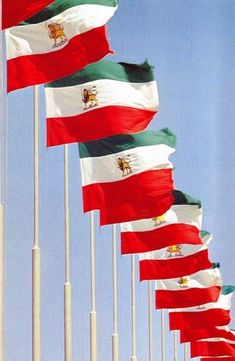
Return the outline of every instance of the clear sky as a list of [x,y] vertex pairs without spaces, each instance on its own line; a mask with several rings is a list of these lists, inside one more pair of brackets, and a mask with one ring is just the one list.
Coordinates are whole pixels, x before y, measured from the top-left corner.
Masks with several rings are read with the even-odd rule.
[[[109,60],[142,63],[146,57],[154,67],[160,98],[160,111],[150,125],[151,129],[170,128],[177,136],[176,154],[171,158],[175,166],[174,179],[177,188],[201,200],[203,208],[203,228],[214,235],[210,248],[210,257],[212,261],[221,263],[221,272],[225,284],[235,284],[235,247],[234,243],[235,207],[235,45],[235,1],[228,0],[120,0],[119,8],[109,24],[108,31],[111,46],[115,51],[115,56],[109,56]],[[8,97],[7,146],[7,185],[6,190],[7,210],[6,259],[6,361],[31,361],[31,251],[33,240],[33,102],[32,87],[12,93]],[[63,166],[63,147],[55,147],[47,150],[45,144],[45,116],[44,89],[40,86],[40,241],[42,256],[42,361],[63,361],[63,309],[64,253]],[[89,216],[82,213],[81,184],[77,144],[69,146],[70,156],[71,256],[71,274],[73,289],[73,331],[74,361],[89,361],[89,322],[90,300],[89,269]],[[96,223],[96,271],[99,354],[99,361],[111,360],[112,308],[112,242],[111,226],[99,228],[97,216]],[[118,261],[119,275],[119,317],[120,361],[131,359],[130,298],[130,256],[121,256],[119,251]],[[137,359],[143,361],[148,359],[147,284],[137,282]],[[154,312],[154,360],[160,360],[160,332],[159,315]],[[167,340],[167,361],[173,360],[173,339],[166,328]]]

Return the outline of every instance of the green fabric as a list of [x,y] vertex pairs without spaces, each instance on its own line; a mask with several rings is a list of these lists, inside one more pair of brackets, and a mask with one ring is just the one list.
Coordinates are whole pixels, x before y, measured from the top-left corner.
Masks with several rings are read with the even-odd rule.
[[222,289],[221,294],[224,295],[230,294],[230,293],[234,292],[235,288],[235,286],[231,285],[224,285],[223,287],[222,285]]
[[56,80],[45,85],[45,87],[67,87],[77,85],[96,80],[103,79],[118,80],[118,81],[139,83],[152,81],[154,80],[153,67],[148,64],[147,60],[141,64],[131,64],[122,62],[120,63],[113,62],[106,60],[102,60],[100,61],[89,65],[80,71],[73,74],[73,75]]
[[133,134],[128,134],[111,136],[100,140],[83,143],[78,144],[79,148],[80,158],[93,157],[106,156],[104,155],[114,154],[126,150],[138,147],[142,147],[161,144],[165,144],[175,149],[176,137],[167,127],[159,131],[144,131],[139,133]]
[[38,13],[23,22],[22,22],[18,25],[27,25],[39,23],[47,20],[59,14],[72,7],[80,5],[89,4],[101,5],[113,7],[117,6],[117,0],[56,0],[51,4]]
[[174,201],[174,205],[184,205],[182,204],[191,205],[198,205],[199,209],[201,206],[201,201],[197,199],[192,197],[189,195],[182,192],[178,190],[173,190],[173,192],[172,193],[175,200]]

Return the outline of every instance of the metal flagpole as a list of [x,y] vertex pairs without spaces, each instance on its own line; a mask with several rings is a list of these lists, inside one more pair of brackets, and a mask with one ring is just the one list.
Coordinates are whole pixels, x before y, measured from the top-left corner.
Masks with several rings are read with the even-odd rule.
[[131,361],[137,361],[136,352],[136,293],[135,270],[135,255],[131,255],[131,299],[132,319],[132,352]]
[[68,145],[64,145],[64,194],[65,216],[65,273],[64,296],[64,347],[65,361],[72,361],[72,288],[70,276],[70,235],[69,228],[70,224],[69,213],[69,186],[68,177],[69,179],[68,170]]
[[113,248],[113,325],[112,346],[112,360],[114,361],[118,361],[119,359],[119,350],[118,329],[118,319],[117,298],[117,242],[116,225],[113,225],[112,228]]
[[184,361],[187,361],[187,343],[184,343]]
[[177,344],[177,331],[174,331],[174,361],[178,361],[178,357]]
[[41,270],[40,263],[41,255],[40,257],[39,234],[39,86],[34,86],[34,239],[32,251],[32,357],[33,361],[40,361],[41,357],[41,347],[40,334],[41,330],[40,323],[40,278]]
[[165,317],[164,310],[161,310],[161,349],[162,357],[162,361],[165,361]]
[[[0,361],[4,361],[4,290],[5,286],[4,277],[4,267],[5,263],[4,250],[4,225],[5,207],[4,208],[5,187],[5,134],[6,136],[5,129],[3,118],[3,70],[2,47],[2,35],[1,33],[0,42]],[[2,1],[0,0],[0,29],[2,29]]]
[[149,361],[152,361],[152,352],[153,354],[152,345],[152,282],[150,281],[148,281],[148,314],[149,332]]
[[91,211],[90,214],[90,264],[91,286],[91,301],[90,322],[90,361],[97,361],[97,319],[96,315],[95,282],[95,249],[94,228],[94,211]]

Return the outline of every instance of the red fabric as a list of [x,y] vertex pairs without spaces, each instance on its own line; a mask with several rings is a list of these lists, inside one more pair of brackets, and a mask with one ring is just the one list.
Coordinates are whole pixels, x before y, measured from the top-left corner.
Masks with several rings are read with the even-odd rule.
[[192,274],[204,269],[212,268],[212,264],[208,257],[208,250],[206,249],[185,257],[179,258],[181,257],[176,258],[155,260],[142,260],[139,262],[140,276],[140,281],[147,280],[153,280],[174,278]]
[[145,129],[156,113],[155,111],[151,111],[122,106],[106,106],[108,107],[97,108],[79,115],[57,118],[47,118],[47,147],[76,142],[85,142],[99,139],[118,134],[134,133],[139,132]]
[[206,288],[193,288],[178,290],[155,290],[155,304],[157,309],[168,308],[179,308],[192,307],[200,305],[211,302],[216,302],[220,296],[221,287],[217,286],[214,286]]
[[235,357],[222,357],[224,358],[216,357],[212,357],[207,358],[201,358],[201,361],[235,361]]
[[180,224],[172,224],[164,226],[154,230],[149,231],[137,232],[121,232],[121,254],[137,253],[146,252],[156,250],[170,246],[176,244],[190,244],[194,245],[198,244],[202,244],[202,240],[199,236],[199,230],[194,226],[186,224],[178,223]]
[[87,185],[83,187],[83,199],[84,213],[93,210],[100,210],[100,225],[120,223],[137,219],[148,218],[165,213],[171,206],[174,201],[174,197],[172,195],[173,186],[172,169],[164,169],[160,170],[152,170],[133,175],[125,179],[119,181],[100,183],[95,183]]
[[98,61],[106,55],[111,52],[106,35],[106,26],[93,29],[72,38],[65,47],[59,50],[43,54],[36,54],[25,56],[16,57],[7,61],[7,71],[8,87],[7,91],[10,92],[20,88],[43,83],[46,83],[71,74],[82,69],[82,68],[91,63]]
[[191,325],[185,325],[183,329],[180,330],[180,341],[181,343],[194,341],[202,339],[211,338],[215,338],[219,337],[222,338],[222,337],[230,340],[235,341],[235,334],[232,332],[228,330],[219,329],[215,327],[207,328],[196,328],[192,330],[190,326]]
[[195,341],[190,344],[191,351],[191,358],[200,356],[230,356],[235,357],[235,344],[231,344],[227,342],[223,341]]
[[34,15],[35,14],[40,11],[51,3],[55,1],[53,0],[2,0],[3,15],[2,18],[2,27],[3,31],[5,29],[16,25],[22,21],[27,19]]

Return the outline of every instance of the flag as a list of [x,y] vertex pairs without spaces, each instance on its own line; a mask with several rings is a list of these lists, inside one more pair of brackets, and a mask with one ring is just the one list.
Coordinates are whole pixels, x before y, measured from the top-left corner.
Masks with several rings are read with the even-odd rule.
[[183,308],[175,310],[169,313],[169,320],[170,330],[180,330],[184,329],[185,325],[190,325],[192,331],[199,328],[209,328],[228,325],[231,320],[231,316],[230,312],[231,308],[231,300],[232,294],[235,288],[234,286],[223,286],[219,299],[215,302],[209,303],[195,307],[189,308]]
[[220,356],[218,357],[210,357],[202,358],[199,360],[204,361],[235,361],[235,357]]
[[203,270],[189,276],[185,276],[178,278],[162,280],[155,281],[155,304],[157,309],[168,308],[180,308],[197,306],[203,304],[217,301],[221,290],[222,281],[220,272],[218,268],[213,268],[209,269]]
[[135,134],[117,135],[96,141],[83,143],[79,143],[79,148],[82,178],[83,204],[84,212],[95,210],[100,210],[100,225],[117,223],[159,215],[165,212],[172,205],[173,201],[172,190],[173,190],[172,169],[172,165],[169,161],[168,157],[174,152],[175,142],[175,135],[167,128],[157,131],[146,131]]
[[106,35],[106,30],[105,25],[112,16],[117,8],[116,4],[116,0],[57,0],[31,18],[15,27],[6,30],[7,68],[8,92],[21,88],[37,84],[46,83],[71,74],[83,68],[90,63],[98,61],[106,55],[111,52]]
[[20,22],[32,16],[54,1],[55,0],[2,0],[2,28],[3,30],[18,24]]
[[228,340],[221,338],[213,338],[209,339],[191,342],[190,346],[191,352],[191,358],[195,357],[210,356],[228,356],[235,357],[235,342],[230,340]]
[[91,64],[82,70],[68,77],[57,80],[47,84],[45,88],[46,102],[47,132],[47,145],[51,146],[75,142],[83,142],[95,140],[118,134],[134,133],[139,132],[145,129],[157,111],[159,102],[156,81],[154,81],[153,68],[145,61],[142,65],[123,63],[117,63],[105,60]]
[[198,200],[178,190],[173,190],[174,203],[168,211],[160,216],[131,222],[126,222],[121,224],[121,252],[122,254],[146,252],[156,250],[176,244],[201,244],[202,242],[199,235],[199,230],[201,229],[202,215],[201,202]]
[[190,326],[191,325],[185,325],[183,329],[180,330],[180,342],[182,343],[194,341],[202,339],[211,338],[211,337],[216,338],[216,337],[228,339],[232,341],[235,341],[235,331],[230,329],[226,326],[206,328],[196,328],[192,330]]
[[208,246],[211,240],[211,236],[208,232],[202,231],[201,236],[203,243],[204,244],[198,245],[177,244],[155,251],[143,253],[139,255],[139,261],[140,281],[147,280],[160,280],[181,277],[195,273],[201,270],[211,268],[212,264],[208,257]]

